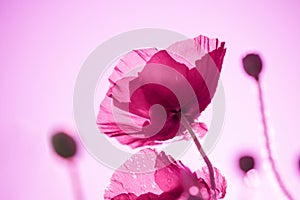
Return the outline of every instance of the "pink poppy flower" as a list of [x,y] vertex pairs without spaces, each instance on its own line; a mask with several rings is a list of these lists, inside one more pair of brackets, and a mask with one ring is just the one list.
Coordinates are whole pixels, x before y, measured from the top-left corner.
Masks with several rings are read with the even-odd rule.
[[[136,154],[120,167],[113,175],[109,187],[106,189],[104,199],[121,200],[188,200],[212,200],[211,194],[212,192],[209,182],[209,177],[206,167],[193,173],[179,161],[175,161],[171,156],[167,156],[164,152],[158,153],[151,149],[145,149]],[[216,188],[217,198],[219,199],[225,196],[227,184],[225,179],[215,167],[214,172],[216,176],[217,190]],[[133,170],[132,172],[128,172],[128,170]]]
[[100,106],[100,110],[98,114],[97,123],[99,128],[102,132],[110,137],[115,137],[120,143],[128,145],[134,148],[142,146],[159,144],[163,141],[171,139],[177,136],[184,136],[181,138],[186,138],[185,129],[181,122],[182,116],[202,137],[206,131],[206,126],[202,123],[196,122],[201,113],[210,103],[216,89],[225,53],[224,42],[219,43],[218,39],[210,39],[204,36],[199,37],[178,42],[172,45],[165,50],[159,50],[154,48],[134,50],[123,56],[115,67],[113,72],[109,79],[111,86]]

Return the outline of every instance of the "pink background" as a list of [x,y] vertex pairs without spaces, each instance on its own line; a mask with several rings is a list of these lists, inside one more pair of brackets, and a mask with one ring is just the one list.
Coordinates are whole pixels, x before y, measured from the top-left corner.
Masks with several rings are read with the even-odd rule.
[[[1,160],[0,173],[0,191],[1,199],[73,199],[68,171],[64,164],[53,155],[48,142],[49,136],[54,130],[61,127],[74,128],[72,96],[76,77],[85,59],[96,47],[109,38],[122,32],[140,28],[161,28],[173,30],[192,37],[202,34],[224,40],[228,49],[224,62],[222,76],[226,98],[226,117],[222,135],[216,147],[210,155],[212,161],[226,177],[228,182],[228,193],[225,199],[283,199],[269,172],[261,162],[264,154],[262,133],[255,83],[245,75],[241,67],[241,58],[249,51],[260,52],[265,62],[265,68],[262,78],[269,120],[273,135],[273,146],[277,153],[276,160],[283,177],[295,198],[300,198],[300,176],[297,166],[300,154],[299,135],[297,128],[299,124],[299,108],[300,96],[297,91],[300,83],[298,66],[300,62],[299,50],[300,42],[300,7],[297,1],[232,1],[205,1],[201,0],[189,1],[121,1],[92,1],[88,3],[81,1],[58,2],[48,1],[0,1],[0,78],[1,94],[0,103],[1,115],[0,156]],[[79,168],[86,199],[102,199],[103,192],[113,171],[95,160],[81,147]],[[257,171],[258,183],[247,187],[238,171],[236,161],[241,152],[253,152],[260,164]],[[202,164],[191,158],[195,154],[189,153],[182,160],[194,169]]]

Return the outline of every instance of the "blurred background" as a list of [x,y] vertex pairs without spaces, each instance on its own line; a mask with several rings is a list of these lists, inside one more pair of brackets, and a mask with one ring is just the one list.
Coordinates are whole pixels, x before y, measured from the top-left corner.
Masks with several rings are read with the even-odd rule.
[[[298,1],[257,1],[215,1],[168,1],[135,1],[62,1],[0,1],[0,108],[1,112],[0,119],[1,134],[0,139],[0,191],[1,199],[13,200],[18,199],[60,199],[69,200],[74,199],[68,166],[55,155],[50,145],[50,137],[55,131],[65,129],[76,138],[79,145],[79,152],[76,163],[85,198],[90,200],[103,198],[104,190],[114,170],[106,167],[94,159],[84,148],[78,138],[73,115],[73,92],[76,78],[84,61],[96,47],[113,36],[123,32],[141,28],[159,28],[172,30],[193,38],[200,34],[226,41],[227,50],[221,75],[226,97],[226,116],[221,136],[216,146],[209,155],[211,160],[222,172],[228,181],[227,200],[251,199],[283,199],[270,170],[262,162],[265,156],[260,113],[255,82],[243,72],[241,59],[249,52],[259,53],[265,63],[261,78],[263,87],[267,113],[277,165],[288,188],[296,199],[300,199],[300,185],[299,162],[300,155],[299,134],[297,128],[299,124],[299,109],[300,96],[298,92],[300,83],[299,74],[300,20],[300,9]],[[246,180],[238,165],[239,156],[251,154],[256,160],[256,169]],[[196,159],[189,159],[196,154],[187,153],[182,159],[184,163],[194,169],[201,167]]]

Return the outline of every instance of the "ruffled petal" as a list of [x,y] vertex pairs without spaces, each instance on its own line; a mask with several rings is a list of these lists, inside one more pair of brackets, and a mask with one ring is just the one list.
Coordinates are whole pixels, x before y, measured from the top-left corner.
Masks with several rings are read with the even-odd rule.
[[120,194],[112,198],[111,200],[136,200],[137,198],[137,196],[135,194],[131,193],[123,193],[121,194]]
[[210,200],[211,195],[210,194],[210,189],[204,179],[198,178],[196,174],[191,172],[190,169],[185,166],[179,161],[175,161],[171,156],[167,156],[163,151],[157,157],[155,165],[157,169],[154,174],[156,183],[164,192],[163,196],[167,197],[168,196],[172,196],[174,200],[179,198],[184,199],[199,199]]
[[[156,84],[160,86],[161,90],[153,90],[146,88],[143,90],[144,94],[148,94],[146,98],[149,104],[158,103],[164,106],[167,112],[170,111],[179,111],[184,114],[186,118],[189,122],[193,122],[200,114],[200,110],[198,108],[198,96],[202,94],[197,95],[193,85],[189,82],[189,76],[190,70],[186,65],[176,61],[169,53],[170,52],[164,50],[158,52],[151,58],[138,77],[138,81],[142,84]],[[162,88],[166,88],[169,92],[165,92]]]
[[157,155],[156,151],[151,149],[145,149],[135,154],[130,158],[118,169],[114,173],[111,178],[110,183],[105,192],[104,199],[108,200],[121,194],[125,194],[132,193],[138,196],[148,193],[159,194],[163,192],[157,185],[154,179],[155,163]]
[[147,194],[143,194],[139,196],[136,200],[159,200],[159,195],[151,193],[145,193]]
[[147,119],[135,115],[120,109],[119,109],[112,104],[112,99],[108,97],[105,97],[100,106],[100,110],[97,117],[97,123],[99,128],[102,132],[110,137],[117,137],[118,140],[122,143],[127,143],[125,140],[127,139],[128,135],[133,135],[138,132],[142,131],[143,124],[144,124]]
[[185,77],[186,77],[188,69],[186,65],[176,61],[174,58],[172,58],[168,52],[169,51],[163,50],[161,50],[154,54],[151,58],[147,63],[148,64],[157,64],[164,65],[177,71],[182,75]]
[[180,126],[178,117],[168,116],[164,116],[161,110],[158,106],[158,109],[154,107],[150,110],[150,115],[149,119],[136,115],[130,112],[127,112],[112,105],[112,98],[106,97],[101,104],[97,119],[97,124],[102,133],[103,133],[110,137],[115,137],[121,144],[125,144],[131,146],[129,147],[136,148],[141,146],[154,145],[159,144],[163,141],[174,138],[176,136]]
[[[160,200],[193,199],[211,200],[209,180],[208,170],[205,167],[193,173],[179,161],[175,161],[171,156],[167,156],[164,152],[158,154],[155,150],[149,149],[144,149],[131,157],[113,174],[110,185],[107,188],[105,192],[105,199],[123,200]],[[217,192],[218,198],[224,197],[226,188],[226,182],[217,169],[215,169],[215,175],[217,183]]]
[[110,77],[109,78],[110,84],[111,82],[111,87],[114,86],[117,81],[127,76],[133,76],[137,75],[137,70],[140,70],[140,67],[144,67],[148,60],[158,51],[156,48],[150,48],[146,49],[140,49],[131,51],[124,55],[116,65]]
[[155,180],[158,186],[165,192],[167,192],[177,190],[182,191],[181,184],[181,170],[183,170],[184,169],[180,169],[176,162],[173,163],[165,154],[164,152],[161,152],[158,156],[156,160],[156,166],[157,170],[155,172],[154,177],[155,175]]
[[[201,35],[193,39],[189,39],[175,43],[166,49],[174,59],[178,62],[184,63],[190,70],[188,73],[188,79],[195,92],[197,96],[200,112],[204,110],[211,101],[216,89],[222,65],[223,60],[226,50],[224,47],[225,43],[221,42],[217,39],[210,39],[207,37]],[[193,117],[199,116],[199,113],[194,113],[191,108],[188,113]],[[187,109],[192,107],[188,106]]]
[[205,123],[197,122],[195,122],[191,124],[192,129],[194,130],[197,137],[198,138],[202,139],[206,134],[208,130],[208,129]]
[[[190,124],[197,138],[201,139],[204,138],[204,137],[208,131],[208,129],[205,123],[199,122],[194,122]],[[188,133],[184,134],[182,139],[186,140],[190,140],[192,139],[190,134]],[[183,130],[181,131],[185,131],[187,132],[187,130]]]
[[[223,176],[222,175],[218,169],[214,167],[214,175],[216,186],[216,190],[217,194],[216,194],[218,199],[224,198],[224,197],[226,193],[227,183],[225,177]],[[198,170],[195,172],[197,176],[199,179],[203,179],[208,185],[210,187],[211,187],[210,180],[209,171],[207,167],[204,167],[200,170]]]
[[195,62],[200,59],[205,55],[219,48],[220,44],[221,44],[218,39],[210,39],[205,36],[201,35],[192,39],[189,39],[177,42],[168,47],[167,50],[175,59],[178,62],[184,63],[185,64],[191,68],[191,67],[195,67]]
[[[167,51],[163,50],[156,53],[147,63],[147,64],[139,74],[138,79],[142,85],[147,84],[153,84],[160,85],[161,88],[167,88],[170,92],[165,94],[158,91],[149,91],[152,93],[147,98],[149,102],[155,102],[159,101],[167,109],[172,109],[176,108],[180,109],[178,102],[179,101],[181,105],[187,104],[194,95],[194,93],[187,80],[188,70],[189,70],[187,66],[176,61],[169,55]],[[145,90],[144,90],[144,92],[150,92]]]
[[224,55],[225,53],[224,44],[223,42],[221,47],[205,55],[200,59],[195,61],[196,67],[191,69],[188,73],[188,79],[195,92],[197,96],[200,112],[202,112],[209,104],[215,93],[217,86],[219,78]]

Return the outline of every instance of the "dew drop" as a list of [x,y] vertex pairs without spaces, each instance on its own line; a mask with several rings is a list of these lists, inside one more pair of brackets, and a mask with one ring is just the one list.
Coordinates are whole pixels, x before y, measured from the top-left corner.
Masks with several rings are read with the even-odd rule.
[[199,193],[199,188],[195,186],[191,186],[189,189],[189,194],[193,196],[197,196]]

